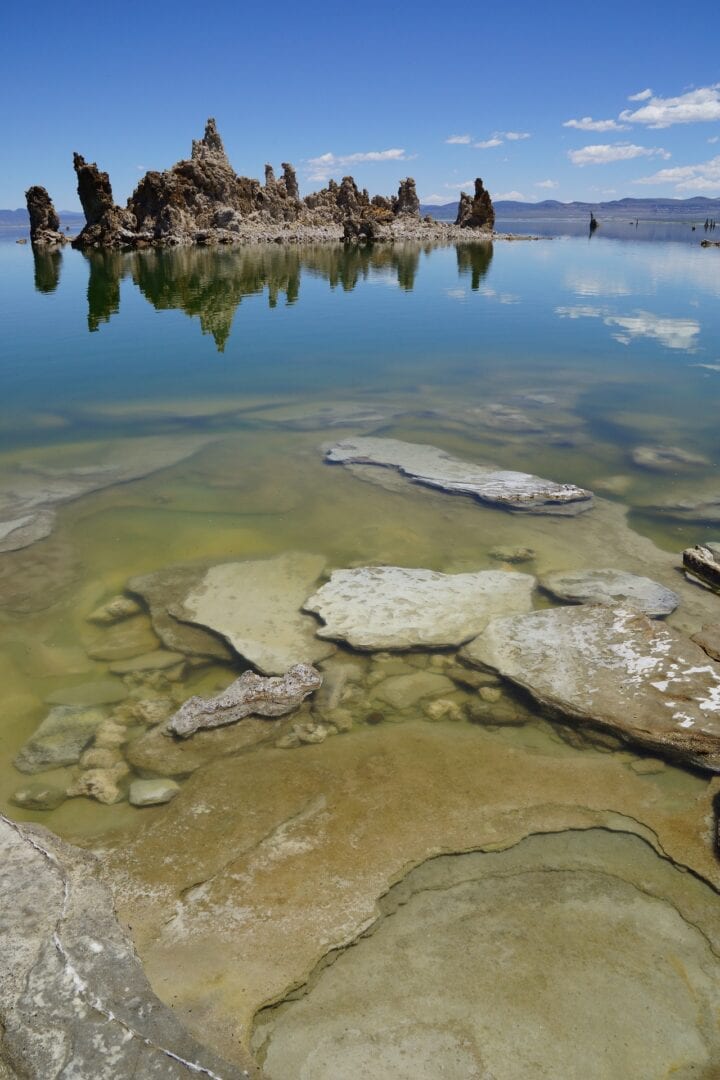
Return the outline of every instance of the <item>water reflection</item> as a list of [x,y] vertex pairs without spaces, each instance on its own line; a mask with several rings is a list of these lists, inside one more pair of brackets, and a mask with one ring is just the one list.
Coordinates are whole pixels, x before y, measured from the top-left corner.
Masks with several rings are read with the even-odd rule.
[[[359,283],[372,279],[389,280],[403,291],[413,291],[423,256],[429,255],[435,245],[398,244],[361,247],[330,244],[303,247],[270,245],[216,250],[192,248],[130,252],[92,251],[84,253],[89,271],[87,294],[89,332],[95,332],[120,310],[120,282],[128,277],[156,310],[180,310],[199,320],[202,333],[212,335],[219,352],[225,351],[236,312],[245,297],[267,294],[269,307],[274,309],[282,299],[290,306],[299,299],[302,273],[326,280],[331,288],[352,291]],[[493,255],[493,245],[487,242],[456,245],[458,272],[471,277],[471,288],[477,291],[488,272]],[[62,253],[35,255],[35,280],[39,291],[50,292],[58,285]]]
[[34,265],[34,284],[37,291],[45,294],[54,292],[59,283],[62,261],[62,252],[58,249],[49,250],[34,246],[32,249]]

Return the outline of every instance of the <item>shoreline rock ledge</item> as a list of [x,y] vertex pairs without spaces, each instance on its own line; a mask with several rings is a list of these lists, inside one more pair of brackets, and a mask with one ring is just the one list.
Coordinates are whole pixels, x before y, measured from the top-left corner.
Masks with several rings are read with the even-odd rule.
[[538,703],[561,720],[581,728],[591,739],[593,730],[712,773],[720,773],[720,667],[696,644],[665,624],[652,620],[632,607],[596,605],[537,610],[530,614],[498,619],[462,650],[463,659],[477,667],[496,672],[529,693]]
[[593,506],[593,492],[571,484],[554,482],[525,473],[500,469],[495,466],[471,463],[453,457],[445,451],[427,444],[418,444],[392,439],[359,436],[323,448],[326,462],[332,464],[377,466],[395,469],[411,482],[452,493],[473,496],[480,501],[513,511],[541,514],[577,515]]
[[[400,180],[397,196],[373,195],[358,187],[352,176],[329,180],[325,188],[301,197],[295,169],[285,161],[278,177],[271,165],[266,165],[264,181],[237,175],[230,163],[214,119],[209,118],[202,139],[193,140],[191,158],[179,161],[168,170],[147,172],[123,207],[115,204],[109,175],[76,152],[73,159],[86,225],[72,243],[79,249],[98,248],[131,249],[154,245],[229,244],[272,241],[283,242],[437,240],[467,242],[469,232],[475,232],[480,239],[491,240],[494,216],[491,199],[480,178],[475,181],[475,198],[463,195],[462,209],[455,224],[420,217],[420,204],[413,177]],[[44,188],[35,187],[29,191],[43,194],[50,219],[54,211]],[[28,193],[28,207],[33,214]]]
[[153,993],[130,940],[116,919],[112,896],[98,878],[95,857],[64,842],[40,826],[19,826],[0,814],[0,905],[5,955],[0,981],[0,1076],[58,1080],[72,1076],[100,1080],[131,1080],[138,1077],[178,1080],[199,1076],[221,1080],[247,1080],[260,1075],[247,1054],[247,1068],[234,1066],[200,1045]]

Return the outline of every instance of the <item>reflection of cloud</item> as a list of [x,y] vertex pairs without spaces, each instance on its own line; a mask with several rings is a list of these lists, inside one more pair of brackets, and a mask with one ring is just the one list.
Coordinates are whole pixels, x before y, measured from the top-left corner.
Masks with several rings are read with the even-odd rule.
[[622,296],[631,294],[631,290],[624,282],[587,271],[579,272],[571,271],[566,274],[565,280],[567,287],[573,291],[577,296],[584,297]]
[[585,305],[575,305],[573,306],[561,306],[555,308],[555,314],[562,318],[573,319],[600,317],[605,313],[602,308]]
[[602,318],[604,325],[618,328],[619,332],[612,335],[615,340],[627,346],[636,338],[647,338],[657,341],[668,349],[681,349],[687,351],[694,351],[696,344],[695,339],[700,332],[700,323],[693,319],[659,317],[653,313],[640,310],[631,315],[617,315],[612,313],[610,309],[586,305],[555,307],[555,312],[559,317],[571,319],[590,318]]
[[466,290],[457,288],[459,289],[449,289],[445,290],[448,297],[452,299],[463,301],[467,298],[467,294]]
[[649,312],[638,311],[632,316],[607,316],[604,320],[606,325],[619,327],[624,333],[621,338],[618,334],[617,339],[627,343],[630,338],[645,337],[658,341],[667,348],[693,351],[695,344],[695,339],[700,332],[700,324],[696,320],[688,319],[661,318]]

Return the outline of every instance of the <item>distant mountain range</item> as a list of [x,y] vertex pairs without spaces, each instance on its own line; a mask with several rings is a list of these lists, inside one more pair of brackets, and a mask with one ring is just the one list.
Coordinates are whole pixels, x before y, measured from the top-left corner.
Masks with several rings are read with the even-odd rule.
[[[695,197],[687,199],[644,199],[626,198],[619,200],[599,203],[579,202],[562,203],[556,200],[547,200],[532,203],[516,201],[499,200],[494,202],[496,217],[503,219],[551,219],[564,220],[589,218],[591,210],[598,219],[662,219],[703,221],[708,216],[720,221],[720,199]],[[428,214],[439,220],[454,220],[457,214],[458,201],[437,206],[421,205],[421,214]]]
[[[29,228],[29,218],[26,208],[12,209],[0,209],[0,227]],[[60,210],[58,213],[64,225],[72,225],[77,224],[84,225],[85,219],[83,212],[79,212]]]

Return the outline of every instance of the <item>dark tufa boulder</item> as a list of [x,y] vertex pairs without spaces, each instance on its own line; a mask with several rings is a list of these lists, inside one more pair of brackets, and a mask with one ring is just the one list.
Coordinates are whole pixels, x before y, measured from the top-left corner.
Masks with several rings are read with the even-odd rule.
[[135,219],[129,211],[114,204],[111,184],[108,174],[99,170],[95,163],[87,163],[80,154],[74,152],[73,163],[78,183],[77,190],[86,220],[86,225],[73,243],[74,247],[82,249],[94,247],[120,248],[135,245],[137,240]]
[[473,198],[463,192],[460,196],[456,225],[463,228],[484,229],[492,230],[495,220],[495,213],[489,193],[485,188],[481,178],[475,178],[475,193]]
[[420,201],[417,195],[415,181],[413,178],[408,177],[400,182],[397,196],[393,201],[393,210],[396,216],[406,215],[412,216],[419,219]]
[[26,192],[26,198],[27,208],[30,220],[30,236],[32,245],[52,245],[63,244],[67,242],[67,238],[60,230],[60,221],[51,199],[46,189],[41,186],[32,186]]

